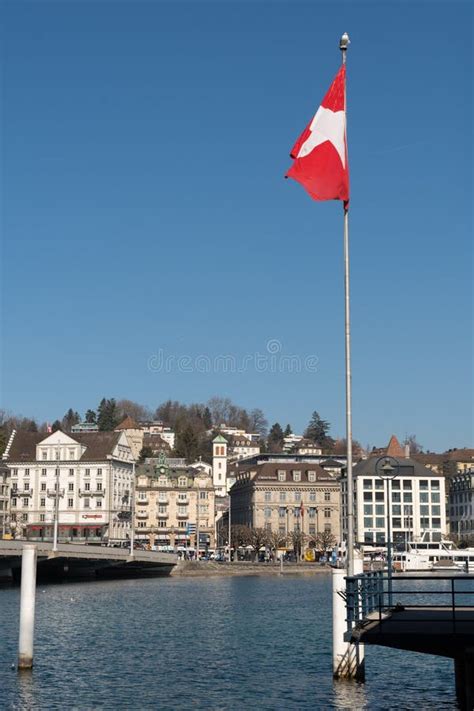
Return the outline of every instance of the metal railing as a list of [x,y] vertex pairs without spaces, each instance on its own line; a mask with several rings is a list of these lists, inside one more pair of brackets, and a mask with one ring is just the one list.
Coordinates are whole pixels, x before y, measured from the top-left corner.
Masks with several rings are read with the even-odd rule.
[[[449,618],[445,615],[437,619],[431,615],[425,620],[430,623],[437,621],[451,621],[455,630],[457,614],[460,610],[474,610],[474,598],[468,597],[470,604],[460,603],[460,596],[474,596],[474,575],[443,576],[423,575],[415,575],[407,577],[388,576],[384,571],[374,571],[358,575],[346,577],[346,590],[340,594],[345,598],[347,615],[346,620],[348,633],[355,627],[362,627],[369,622],[378,621],[380,625],[393,612],[404,610],[430,610],[449,611]],[[409,584],[416,581],[429,581],[430,585],[420,585],[416,590]],[[460,589],[460,583],[473,582],[472,590]],[[439,595],[440,601],[421,601],[422,596],[426,598]],[[394,597],[398,601],[393,604]],[[407,623],[412,619],[406,618]],[[443,581],[443,585],[436,585]]]

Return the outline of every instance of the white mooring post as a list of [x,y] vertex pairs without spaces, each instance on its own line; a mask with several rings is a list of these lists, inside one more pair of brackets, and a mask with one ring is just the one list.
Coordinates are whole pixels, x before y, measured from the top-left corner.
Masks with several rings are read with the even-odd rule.
[[21,579],[20,606],[19,654],[18,655],[18,670],[24,670],[31,669],[33,664],[34,625],[35,609],[36,577],[36,547],[33,545],[24,545],[22,552]]
[[[365,676],[363,644],[355,645],[344,641],[344,635],[347,629],[346,616],[346,604],[344,599],[338,592],[346,590],[345,578],[348,570],[332,568],[332,602],[333,630],[333,677],[338,678],[364,680]],[[354,575],[363,573],[363,559],[354,558]]]

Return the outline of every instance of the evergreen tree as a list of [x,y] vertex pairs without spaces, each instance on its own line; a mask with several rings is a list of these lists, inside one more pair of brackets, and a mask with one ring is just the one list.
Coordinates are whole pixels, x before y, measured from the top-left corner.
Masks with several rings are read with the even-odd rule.
[[52,423],[51,430],[53,432],[60,430],[61,430],[62,425],[60,421],[58,420],[56,420]]
[[139,460],[138,458],[139,463],[143,463],[144,462],[146,458],[152,458],[153,456],[153,451],[151,447],[147,445],[144,445],[140,451],[139,456]]
[[287,437],[292,434],[292,429],[290,425],[291,424],[287,424],[287,425],[284,431],[284,436]]
[[203,422],[206,429],[206,430],[210,430],[212,427],[212,416],[209,407],[206,406],[203,413]]
[[191,425],[186,425],[182,431],[178,432],[176,441],[175,452],[176,456],[179,457],[185,458],[188,463],[195,461],[199,453],[199,438]]
[[85,415],[85,422],[87,423],[94,424],[98,421],[97,420],[96,412],[90,409],[88,409]]
[[278,422],[271,427],[268,437],[268,450],[271,452],[280,452],[283,447],[283,436],[284,438],[283,430]]
[[97,423],[100,431],[113,431],[119,422],[120,416],[115,399],[109,399],[103,398],[100,403],[97,412]]
[[322,449],[331,450],[334,445],[334,440],[329,435],[330,424],[322,419],[317,411],[314,411],[310,421],[304,433],[304,436],[319,445]]
[[78,412],[71,409],[73,408],[69,408],[69,409],[64,416],[62,420],[62,429],[66,432],[70,432],[73,425],[74,425],[80,422],[80,417]]

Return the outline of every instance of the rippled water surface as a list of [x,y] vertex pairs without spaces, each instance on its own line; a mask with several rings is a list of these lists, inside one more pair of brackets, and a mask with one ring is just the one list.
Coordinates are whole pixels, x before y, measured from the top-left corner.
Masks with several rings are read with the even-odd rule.
[[324,574],[312,577],[264,577],[180,578],[45,585],[38,587],[34,671],[20,675],[10,667],[16,663],[19,604],[19,588],[0,588],[0,709],[150,709],[169,710],[194,709],[231,710],[248,709],[455,709],[453,664],[446,659],[373,647],[366,650],[367,683],[333,682],[331,671],[331,621],[330,576]]

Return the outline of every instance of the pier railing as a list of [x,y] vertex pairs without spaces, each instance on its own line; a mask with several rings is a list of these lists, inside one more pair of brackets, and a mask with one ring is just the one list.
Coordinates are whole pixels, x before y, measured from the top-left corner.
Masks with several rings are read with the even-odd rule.
[[[434,611],[439,610],[441,615],[440,621],[446,622],[446,611],[455,629],[457,614],[461,609],[472,608],[474,604],[474,575],[443,576],[423,575],[415,575],[407,577],[390,576],[384,571],[373,571],[358,575],[346,577],[346,588],[343,597],[345,598],[347,615],[346,620],[348,633],[356,626],[364,626],[367,622],[377,621],[381,624],[393,612],[399,610],[414,610],[421,609]],[[431,623],[438,620],[431,615],[426,621]],[[473,584],[470,590],[465,588],[468,581]],[[432,596],[439,598],[433,602]],[[417,583],[416,587],[411,583]]]

